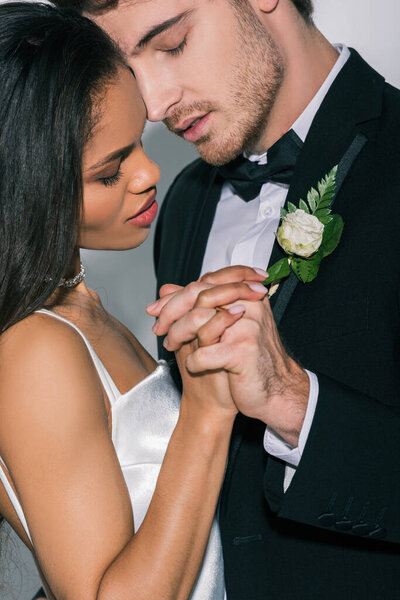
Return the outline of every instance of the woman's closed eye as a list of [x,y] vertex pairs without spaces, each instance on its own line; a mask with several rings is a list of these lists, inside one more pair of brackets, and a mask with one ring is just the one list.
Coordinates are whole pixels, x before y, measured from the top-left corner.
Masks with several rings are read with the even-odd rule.
[[111,186],[117,183],[120,179],[123,174],[121,168],[122,160],[119,160],[117,166],[114,160],[114,164],[108,165],[107,169],[102,169],[104,170],[96,175],[96,180],[100,182],[105,186]]
[[98,182],[99,181],[105,186],[111,186],[117,183],[120,179],[123,174],[121,170],[120,166],[119,166],[117,171],[112,175],[104,177],[98,178]]

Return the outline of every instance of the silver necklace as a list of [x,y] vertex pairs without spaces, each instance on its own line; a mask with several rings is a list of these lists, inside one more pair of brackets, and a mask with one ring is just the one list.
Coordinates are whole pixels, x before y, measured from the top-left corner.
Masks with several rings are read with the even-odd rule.
[[82,262],[80,262],[80,270],[78,274],[73,277],[69,279],[62,278],[59,283],[57,287],[62,287],[71,288],[76,286],[80,283],[82,282],[85,277],[86,273],[85,268]]

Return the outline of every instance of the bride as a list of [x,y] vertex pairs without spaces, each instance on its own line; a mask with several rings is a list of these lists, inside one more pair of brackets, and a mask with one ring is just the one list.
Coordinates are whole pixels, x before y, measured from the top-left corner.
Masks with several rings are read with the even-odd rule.
[[[127,599],[222,600],[224,592],[222,551],[215,514],[236,408],[232,401],[225,372],[217,371],[198,377],[191,376],[183,365],[192,346],[188,343],[176,354],[184,382],[182,399],[173,384],[166,363],[153,361],[131,332],[104,310],[96,293],[86,287],[78,248],[123,250],[136,247],[144,241],[157,212],[156,193],[159,169],[144,153],[141,142],[146,113],[133,76],[116,47],[93,23],[75,14],[39,4],[11,3],[0,6],[0,211],[0,331],[0,512],[34,555],[48,598],[90,600]],[[221,327],[228,327],[242,315],[222,311]]]

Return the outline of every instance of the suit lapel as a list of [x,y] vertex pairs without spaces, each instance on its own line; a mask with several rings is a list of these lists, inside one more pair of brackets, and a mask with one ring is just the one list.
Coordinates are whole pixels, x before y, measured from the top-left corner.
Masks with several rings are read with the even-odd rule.
[[[335,195],[332,200],[332,206],[353,164],[369,139],[363,133],[358,133],[345,153],[339,163],[336,181]],[[281,286],[281,290],[278,298],[273,307],[273,312],[275,320],[277,326],[279,326],[281,320],[293,294],[299,282],[295,274],[291,271],[290,275]]]
[[[309,190],[337,164],[339,165],[335,199],[340,193],[341,188],[354,163],[368,140],[368,122],[376,118],[381,114],[384,79],[369,67],[353,49],[350,58],[332,85],[314,120],[297,163],[292,183],[287,196],[286,205],[289,201],[298,206],[300,198],[305,198]],[[297,278],[292,272],[272,298],[271,305],[278,326],[298,284]],[[284,256],[279,244],[275,242],[269,265],[271,265]]]

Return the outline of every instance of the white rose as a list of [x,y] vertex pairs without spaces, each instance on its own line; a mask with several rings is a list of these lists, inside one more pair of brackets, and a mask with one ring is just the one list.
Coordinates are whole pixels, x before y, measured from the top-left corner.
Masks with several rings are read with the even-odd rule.
[[317,218],[301,209],[297,209],[296,211],[289,213],[283,218],[282,223],[277,232],[277,239],[282,248],[289,254],[294,254],[302,257],[307,258],[314,254],[320,247],[322,240],[324,226]]

